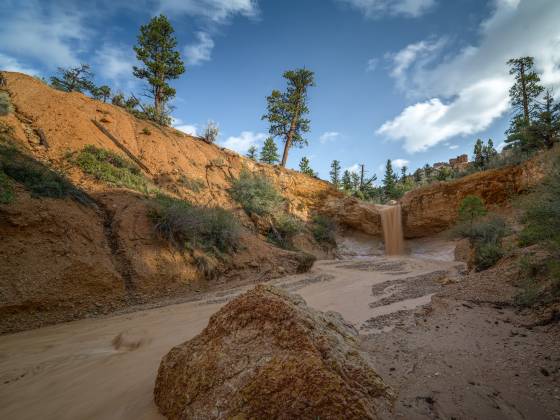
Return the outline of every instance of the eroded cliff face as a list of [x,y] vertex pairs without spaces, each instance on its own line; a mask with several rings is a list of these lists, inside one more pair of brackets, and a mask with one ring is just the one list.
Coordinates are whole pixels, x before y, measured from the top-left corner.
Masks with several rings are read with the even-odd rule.
[[[0,258],[3,268],[0,273],[0,311],[3,315],[0,331],[11,331],[82,316],[86,313],[103,313],[124,305],[147,302],[159,298],[195,293],[227,283],[261,281],[309,268],[309,261],[301,251],[289,251],[273,246],[228,193],[231,182],[244,168],[271,178],[286,199],[289,212],[305,221],[318,209],[325,198],[341,196],[327,183],[290,170],[254,162],[237,154],[171,128],[164,128],[136,118],[121,108],[93,100],[81,94],[60,92],[29,76],[5,72],[8,92],[15,112],[0,118],[0,122],[13,129],[12,139],[36,159],[61,172],[93,199],[95,205],[88,207],[68,199],[33,198],[22,188],[17,187],[15,203],[0,206]],[[150,202],[144,195],[124,188],[115,188],[91,178],[69,162],[68,154],[79,151],[87,145],[94,145],[133,159],[139,164],[145,176],[164,192],[203,206],[218,206],[232,210],[243,225],[240,250],[232,256],[211,263],[209,267],[157,237],[148,216]],[[307,230],[297,241],[303,251],[322,257],[326,255]],[[184,177],[197,182],[202,187],[194,190],[181,181]],[[17,318],[27,313],[26,320]]]
[[461,201],[468,195],[475,195],[481,197],[487,206],[491,210],[504,205],[516,196],[526,191],[537,184],[542,180],[551,161],[551,157],[558,154],[558,149],[554,151],[540,154],[520,165],[507,167],[475,173],[450,182],[440,182],[408,192],[402,199],[403,221],[404,235],[408,238],[413,238],[429,236],[447,229],[456,222],[458,215],[458,208]]

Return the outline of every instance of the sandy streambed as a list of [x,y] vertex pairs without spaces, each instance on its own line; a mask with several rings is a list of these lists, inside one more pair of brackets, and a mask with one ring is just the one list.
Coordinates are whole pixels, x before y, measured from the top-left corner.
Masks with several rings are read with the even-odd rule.
[[[151,419],[160,418],[152,399],[153,384],[160,359],[173,346],[194,336],[205,327],[209,318],[223,303],[247,289],[240,288],[205,296],[202,300],[104,318],[88,319],[0,337],[0,419]],[[319,261],[309,273],[277,279],[271,283],[303,296],[310,305],[318,309],[338,311],[364,333],[390,329],[399,321],[399,314],[428,303],[438,286],[438,282],[449,276],[455,276],[460,267],[458,263],[417,258],[394,258],[370,257],[357,260]],[[413,291],[406,287],[408,278],[412,278],[416,285]],[[380,324],[371,321],[380,316],[385,320]]]

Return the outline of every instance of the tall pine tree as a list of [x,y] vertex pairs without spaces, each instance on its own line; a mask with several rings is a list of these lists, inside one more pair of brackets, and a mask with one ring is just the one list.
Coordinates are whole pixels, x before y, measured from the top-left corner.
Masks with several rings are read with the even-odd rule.
[[340,174],[341,168],[340,161],[336,160],[333,160],[331,164],[331,169],[329,173],[331,178],[331,182],[337,189],[340,187],[341,179]]
[[391,198],[396,198],[397,193],[396,186],[396,177],[393,169],[391,160],[387,160],[384,178],[383,181],[383,186],[386,197]]
[[166,16],[160,15],[151,19],[149,23],[140,27],[140,33],[138,37],[138,45],[134,47],[137,59],[143,63],[142,67],[133,66],[133,73],[135,77],[147,80],[150,87],[148,96],[154,100],[154,112],[156,121],[167,124],[168,118],[166,107],[166,103],[175,96],[176,90],[169,85],[168,81],[177,78],[186,71],[178,51],[176,51],[177,41],[174,35],[174,29]]
[[302,147],[308,143],[302,135],[310,130],[310,121],[304,117],[309,111],[307,104],[307,88],[314,85],[314,73],[306,69],[299,69],[287,71],[282,75],[287,81],[288,86],[284,93],[277,90],[273,90],[270,96],[267,97],[267,113],[261,118],[268,120],[270,124],[269,133],[274,136],[280,136],[284,142],[284,148],[281,165],[286,166],[289,149],[294,146]]
[[342,188],[346,191],[350,191],[352,188],[352,180],[349,169],[344,171],[341,181],[342,183]]
[[260,155],[260,160],[265,163],[274,164],[278,162],[279,160],[278,150],[275,142],[272,137],[268,137],[265,141]]
[[483,141],[479,138],[476,142],[474,146],[473,155],[474,166],[479,169],[482,169],[484,166],[484,150],[483,152],[484,146]]

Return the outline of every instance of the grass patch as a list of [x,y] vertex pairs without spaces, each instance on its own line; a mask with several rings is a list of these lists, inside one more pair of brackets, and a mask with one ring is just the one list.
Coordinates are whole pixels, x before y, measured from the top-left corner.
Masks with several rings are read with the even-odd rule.
[[[77,188],[61,174],[49,168],[40,162],[25,154],[13,145],[5,144],[0,144],[0,166],[3,174],[12,180],[22,184],[28,189],[33,197],[42,197],[61,198],[70,197],[83,204],[91,204],[91,200],[84,192]],[[9,193],[4,193],[4,196],[9,196]]]
[[131,161],[111,151],[91,145],[87,145],[72,161],[87,174],[92,176],[96,179],[117,187],[123,187],[144,193],[148,193],[154,189],[149,181],[142,173],[139,167]]
[[153,205],[149,215],[158,234],[182,250],[194,250],[199,249],[211,254],[220,255],[235,252],[239,246],[240,226],[231,212],[219,207],[205,207],[197,206],[185,201],[160,194],[153,201]]
[[192,191],[196,193],[200,192],[201,191],[206,188],[206,185],[203,180],[191,178],[186,175],[182,174],[179,179],[179,183],[183,186]]

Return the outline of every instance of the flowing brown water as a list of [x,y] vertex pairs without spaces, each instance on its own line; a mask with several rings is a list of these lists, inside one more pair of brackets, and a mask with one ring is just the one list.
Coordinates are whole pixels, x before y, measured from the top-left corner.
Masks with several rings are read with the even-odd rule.
[[400,255],[404,254],[404,243],[402,227],[401,211],[401,207],[398,203],[397,205],[380,206],[379,208],[384,236],[385,246],[385,255]]

